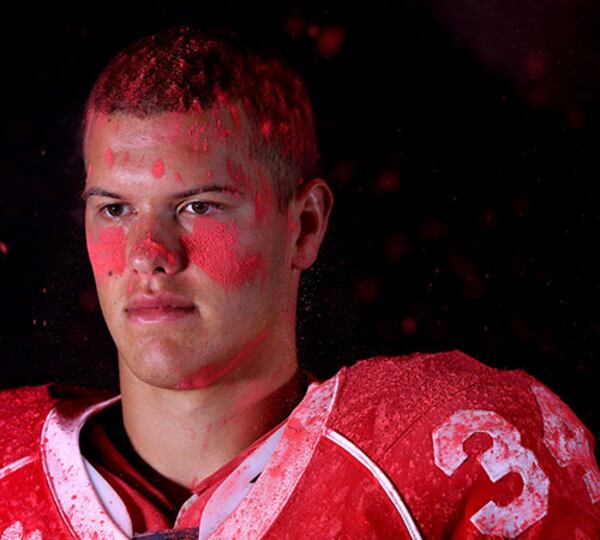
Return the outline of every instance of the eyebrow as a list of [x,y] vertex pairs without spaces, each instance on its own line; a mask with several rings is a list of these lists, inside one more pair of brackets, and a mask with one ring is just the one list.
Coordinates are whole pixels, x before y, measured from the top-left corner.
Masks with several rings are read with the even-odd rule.
[[[200,187],[172,194],[171,197],[174,199],[181,199],[200,194],[209,192],[226,193],[230,193],[236,196],[243,196],[243,193],[231,186],[226,186],[215,184],[209,184]],[[102,189],[102,188],[93,187],[84,191],[81,195],[81,198],[85,203],[90,197],[95,196],[119,199],[126,199],[122,195]]]

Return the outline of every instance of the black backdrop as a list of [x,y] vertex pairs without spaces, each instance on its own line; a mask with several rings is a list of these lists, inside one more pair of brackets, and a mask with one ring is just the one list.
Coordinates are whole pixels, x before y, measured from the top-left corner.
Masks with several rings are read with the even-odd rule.
[[597,435],[600,431],[597,409],[598,369],[595,353],[599,335],[597,252],[600,214],[594,188],[599,177],[600,38],[594,36],[600,14],[588,0],[489,0],[373,1],[352,6],[347,2],[180,2],[163,0],[38,8],[26,2],[4,12],[0,44],[2,74],[0,108],[0,336],[1,388],[54,380],[114,389],[116,385],[115,353],[97,305],[92,276],[86,260],[81,208],[76,204],[83,176],[78,147],[78,125],[83,102],[98,72],[119,49],[140,36],[171,25],[227,26],[273,42],[298,66],[307,81],[315,109],[324,177],[329,181],[337,198],[331,225],[319,262],[303,280],[299,349],[302,364],[324,377],[341,366],[371,355],[460,349],[493,366],[526,369],[554,389]]

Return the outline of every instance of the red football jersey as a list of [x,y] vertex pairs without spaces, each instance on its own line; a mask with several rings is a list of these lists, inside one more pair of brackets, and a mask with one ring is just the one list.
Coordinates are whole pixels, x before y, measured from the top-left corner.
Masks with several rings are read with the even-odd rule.
[[[259,439],[238,457],[201,483],[180,510],[175,525],[180,537],[204,539],[261,538],[364,538],[447,539],[496,538],[597,540],[600,529],[600,474],[593,455],[593,437],[564,403],[540,383],[523,372],[491,369],[457,350],[444,353],[372,358],[343,369],[328,381],[311,383],[305,396],[287,420]],[[52,385],[0,392],[0,540],[121,539],[134,537],[126,503],[80,451],[79,434],[89,417],[120,399],[53,397]],[[175,538],[173,530],[138,535],[147,539]]]

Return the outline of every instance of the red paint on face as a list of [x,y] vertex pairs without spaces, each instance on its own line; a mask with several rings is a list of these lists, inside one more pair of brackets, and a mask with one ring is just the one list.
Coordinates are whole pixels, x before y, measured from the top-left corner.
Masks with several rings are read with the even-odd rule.
[[108,167],[111,169],[114,164],[115,160],[115,156],[113,150],[109,147],[107,147],[105,154],[105,160]]
[[182,176],[179,172],[175,172],[175,179],[177,182],[184,183],[183,180]]
[[230,111],[231,119],[233,126],[238,129],[241,128],[241,123],[239,110],[236,105],[231,105],[229,111]]
[[267,119],[262,122],[260,129],[261,133],[265,138],[269,138],[271,134],[272,128],[272,123],[271,121]]
[[128,163],[129,159],[129,153],[127,152],[125,152],[123,157],[123,161],[122,164],[125,165]]
[[157,159],[154,164],[152,170],[152,174],[156,179],[160,179],[165,173],[165,165],[162,159]]
[[236,188],[243,192],[248,191],[252,188],[252,178],[245,171],[242,164],[234,162],[233,160],[228,158],[226,161],[226,165],[228,177],[233,181]]
[[237,229],[233,223],[224,224],[212,219],[198,219],[194,226],[193,235],[183,235],[181,238],[187,252],[189,260],[207,273],[209,277],[227,289],[239,288],[248,282],[254,281],[260,271],[264,272],[265,261],[261,254],[244,254],[240,249]]
[[123,227],[112,226],[105,229],[101,230],[97,241],[93,242],[89,236],[87,239],[87,244],[90,260],[95,274],[99,276],[106,274],[111,275],[115,274],[118,275],[122,274],[125,268],[125,251],[126,239]]
[[161,259],[167,262],[167,266],[171,267],[175,264],[176,260],[175,256],[172,252],[168,250],[162,245],[151,238],[150,233],[148,235],[136,248],[135,251],[138,254],[143,254],[143,256],[151,260]]
[[274,197],[272,188],[271,187],[271,183],[265,174],[261,170],[257,170],[256,174],[257,178],[257,187],[255,195],[255,212],[257,224],[259,224],[265,219],[269,219]]
[[197,373],[185,378],[184,380],[177,384],[177,389],[194,389],[208,386],[218,379],[223,377],[227,373],[231,371],[240,364],[257,349],[260,344],[268,337],[268,331],[265,329],[253,339],[244,345],[242,349],[231,358],[225,362],[220,362],[215,366],[209,366],[202,369]]

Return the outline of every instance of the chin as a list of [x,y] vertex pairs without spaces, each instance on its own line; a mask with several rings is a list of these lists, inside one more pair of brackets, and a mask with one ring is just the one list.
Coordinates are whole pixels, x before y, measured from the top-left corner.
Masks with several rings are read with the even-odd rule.
[[122,356],[129,369],[136,378],[150,385],[165,388],[176,388],[179,383],[189,373],[190,363],[194,363],[199,360],[190,361],[190,351],[180,345],[181,344],[167,338],[160,338],[154,337],[149,339],[139,340],[137,349],[127,351]]

